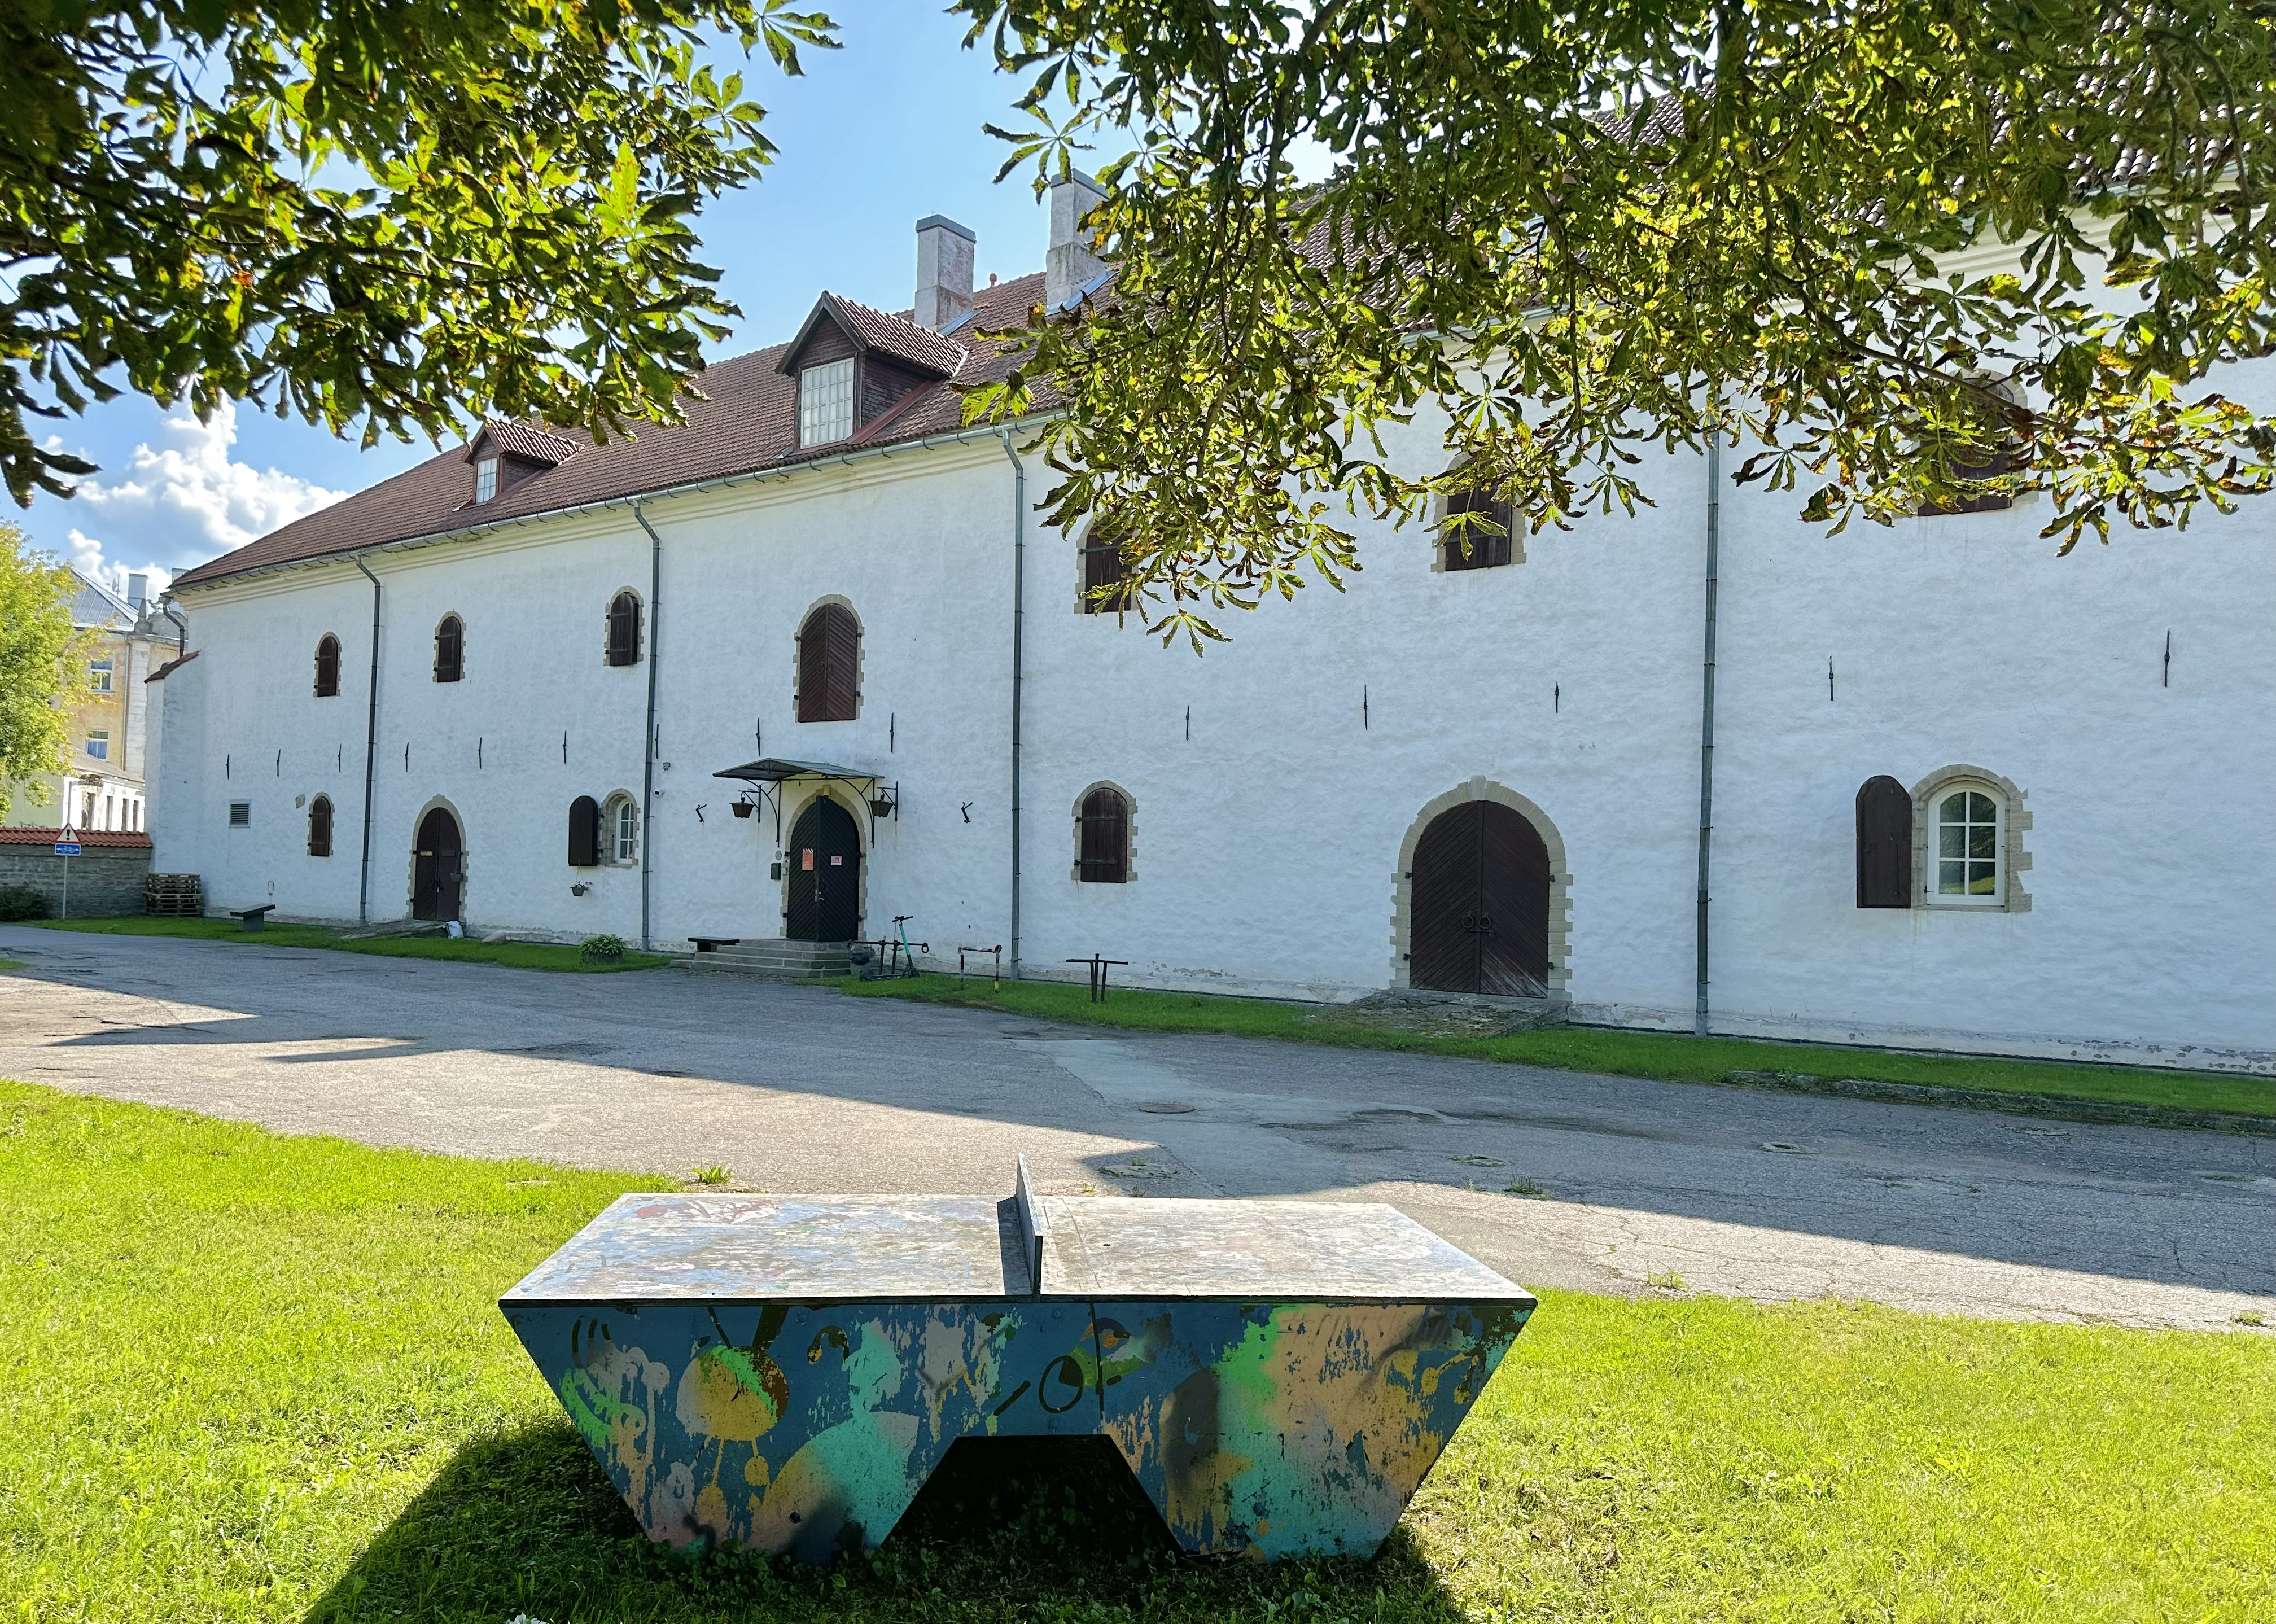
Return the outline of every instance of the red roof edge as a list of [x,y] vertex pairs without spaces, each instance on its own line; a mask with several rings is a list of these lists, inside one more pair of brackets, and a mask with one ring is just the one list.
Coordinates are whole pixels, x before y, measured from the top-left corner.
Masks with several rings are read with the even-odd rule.
[[62,840],[76,840],[84,846],[148,850],[153,845],[148,834],[138,831],[71,831],[65,830],[29,827],[0,827],[0,844],[48,846]]

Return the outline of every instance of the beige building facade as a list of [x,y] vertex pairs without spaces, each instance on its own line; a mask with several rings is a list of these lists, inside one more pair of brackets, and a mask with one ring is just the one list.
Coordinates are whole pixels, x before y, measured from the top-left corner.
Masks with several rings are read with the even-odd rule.
[[71,717],[68,770],[34,780],[43,793],[16,793],[4,815],[6,826],[64,829],[85,832],[140,832],[147,826],[147,789],[156,743],[156,713],[148,679],[175,654],[175,628],[147,596],[144,576],[132,576],[125,599],[74,570],[78,589],[71,608],[75,626],[90,636],[84,654],[87,695]]

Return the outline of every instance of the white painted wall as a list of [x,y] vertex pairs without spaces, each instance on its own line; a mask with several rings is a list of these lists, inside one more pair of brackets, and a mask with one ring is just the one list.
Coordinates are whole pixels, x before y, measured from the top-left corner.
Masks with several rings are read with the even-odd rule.
[[[1719,1031],[2276,1069],[2275,569],[2265,505],[2174,535],[2125,532],[2064,560],[2036,535],[2043,507],[1827,535],[1794,519],[1793,496],[1725,491],[1711,998]],[[1144,984],[1335,998],[1397,981],[1392,907],[1400,844],[1425,802],[1480,776],[1538,805],[1561,837],[1570,877],[1569,992],[1589,1019],[1688,1029],[1693,998],[1704,465],[1673,456],[1646,470],[1657,506],[1528,538],[1518,566],[1437,573],[1422,533],[1369,533],[1352,589],[1267,608],[1201,658],[1076,609],[1076,549],[1028,522],[1022,950],[1031,974],[1073,975],[1066,959],[1102,952]],[[774,816],[732,818],[738,786],[710,775],[761,754],[871,770],[901,786],[902,815],[879,824],[865,871],[868,933],[900,914],[952,963],[955,947],[1008,942],[1012,470],[997,444],[922,451],[649,505],[664,545],[650,934],[667,948],[696,933],[760,937],[781,933]],[[568,801],[640,790],[648,667],[605,666],[602,614],[619,587],[649,596],[649,538],[625,510],[371,558],[386,588],[370,893],[375,920],[408,913],[411,835],[425,806],[445,801],[466,825],[468,929],[559,937],[640,933],[638,870],[565,866]],[[354,919],[370,588],[344,562],[185,594],[201,658],[169,679],[156,868],[202,873],[214,907],[275,899],[282,917]],[[1908,785],[1958,762],[2013,779],[2032,815],[2028,913],[1854,908],[1852,801],[1863,779],[1885,771]],[[832,725],[793,720],[795,630],[822,597],[850,601],[865,626],[861,717]],[[1134,882],[1117,888],[1073,881],[1074,801],[1103,779],[1134,799]],[[431,632],[446,611],[466,620],[466,680],[433,683]],[[334,796],[337,856],[310,859],[297,795]],[[312,650],[325,630],[343,641],[342,695],[310,698]],[[252,829],[226,828],[231,799],[253,802]],[[1437,442],[1425,422],[1407,431],[1418,459]]]

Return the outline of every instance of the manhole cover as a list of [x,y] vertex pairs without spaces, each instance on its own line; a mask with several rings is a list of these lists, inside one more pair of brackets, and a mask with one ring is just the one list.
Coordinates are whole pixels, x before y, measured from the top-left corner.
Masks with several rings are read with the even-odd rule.
[[1157,1102],[1140,1104],[1137,1108],[1141,1112],[1154,1114],[1182,1114],[1193,1112],[1196,1108],[1190,1104],[1172,1102]]
[[1764,1142],[1762,1148],[1768,1151],[1787,1154],[1800,1154],[1806,1153],[1803,1147],[1798,1144],[1784,1142]]

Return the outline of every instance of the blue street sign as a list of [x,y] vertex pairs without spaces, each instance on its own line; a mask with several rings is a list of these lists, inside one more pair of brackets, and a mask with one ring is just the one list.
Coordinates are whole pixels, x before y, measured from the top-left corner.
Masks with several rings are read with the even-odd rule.
[[60,840],[55,843],[54,849],[55,854],[65,857],[81,854],[81,843],[74,840]]

